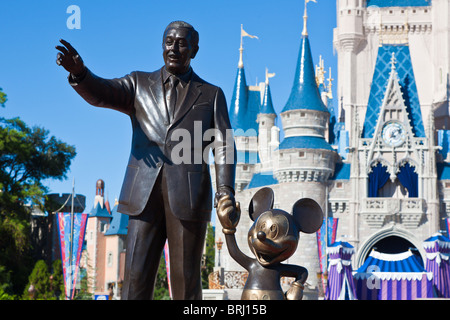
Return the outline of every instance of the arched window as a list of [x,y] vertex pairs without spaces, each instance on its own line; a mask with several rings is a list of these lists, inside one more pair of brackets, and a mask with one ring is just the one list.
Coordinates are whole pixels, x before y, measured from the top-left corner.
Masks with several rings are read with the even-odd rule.
[[383,166],[381,162],[378,162],[377,165],[372,167],[372,171],[369,173],[368,182],[368,197],[378,197],[378,190],[384,186],[388,180],[389,178],[389,174],[386,166]]
[[400,168],[399,173],[398,171],[397,177],[400,182],[408,191],[409,197],[418,197],[418,176],[416,172],[415,173],[415,168],[408,163],[406,161]]
[[[368,178],[368,197],[392,197],[396,194],[401,196],[402,197],[414,198],[418,197],[418,175],[415,171],[415,167],[406,162],[402,163],[397,174],[397,179],[393,183],[389,179],[390,175],[386,166],[385,166],[379,161],[376,166],[373,166]],[[396,190],[400,190],[398,194],[396,192]],[[403,194],[403,197],[399,194]]]

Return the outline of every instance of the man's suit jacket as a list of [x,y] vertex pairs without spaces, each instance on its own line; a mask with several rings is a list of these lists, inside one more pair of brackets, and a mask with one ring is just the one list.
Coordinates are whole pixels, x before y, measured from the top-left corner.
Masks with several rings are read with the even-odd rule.
[[[98,77],[88,70],[83,79],[77,82],[69,75],[69,81],[75,90],[89,103],[95,106],[115,109],[130,116],[133,131],[131,152],[119,200],[118,211],[132,216],[140,214],[145,208],[156,180],[163,167],[168,187],[167,193],[171,210],[177,218],[185,220],[209,221],[212,207],[212,187],[208,164],[203,157],[208,155],[211,148],[215,156],[216,185],[234,187],[235,175],[235,152],[234,139],[230,137],[231,127],[224,95],[221,89],[202,80],[193,71],[185,99],[179,102],[173,120],[169,121],[162,80],[162,69],[153,72],[133,72],[125,77],[109,80]],[[216,129],[214,144],[209,137],[203,135],[209,129]],[[180,156],[186,161],[180,164]]]

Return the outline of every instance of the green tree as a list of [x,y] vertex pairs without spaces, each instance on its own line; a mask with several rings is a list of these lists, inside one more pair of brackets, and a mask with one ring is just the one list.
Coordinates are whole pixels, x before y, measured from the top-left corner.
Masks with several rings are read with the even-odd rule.
[[42,300],[55,299],[55,298],[51,289],[51,275],[49,271],[48,267],[44,260],[37,261],[31,274],[29,277],[28,285],[25,288],[21,299],[28,300]]
[[208,278],[209,274],[213,272],[214,267],[215,263],[215,238],[213,225],[209,224],[208,226],[206,238],[206,243],[204,257],[204,262],[202,268],[202,286],[205,290],[209,288],[209,282]]
[[0,300],[15,300],[15,296],[11,294],[11,285],[10,274],[11,272],[6,271],[5,267],[1,266],[0,267]]
[[162,256],[160,260],[159,269],[158,268],[157,278],[155,283],[154,294],[154,300],[170,300],[170,296],[168,288],[168,281],[166,269],[166,264],[164,256]]
[[50,289],[53,293],[53,296],[58,299],[64,299],[64,294],[65,290],[64,283],[62,265],[62,261],[59,259],[53,261],[52,266],[51,285]]
[[2,88],[0,88],[0,106],[3,107],[5,106],[5,102],[7,101],[6,95],[2,90]]
[[[44,195],[48,190],[42,183],[48,179],[62,180],[67,178],[66,174],[69,169],[72,159],[76,156],[75,148],[49,135],[48,131],[40,127],[30,127],[24,122],[18,118],[8,119],[0,118],[0,265],[5,267],[7,272],[11,271],[11,281],[13,285],[12,289],[13,293],[20,294],[33,264],[30,257],[29,235],[30,207],[37,206],[43,208],[45,201]],[[5,95],[0,97],[5,101]]]
[[89,279],[87,274],[87,270],[83,268],[80,268],[78,277],[79,277],[80,284],[80,288],[76,290],[74,298],[74,300],[91,300],[93,299],[93,295],[89,290],[89,285],[91,281],[91,279]]

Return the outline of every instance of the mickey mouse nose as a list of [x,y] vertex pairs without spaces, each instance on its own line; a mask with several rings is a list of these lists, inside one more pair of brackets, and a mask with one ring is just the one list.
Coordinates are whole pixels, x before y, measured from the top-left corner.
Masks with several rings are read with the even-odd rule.
[[266,233],[262,231],[260,231],[257,233],[257,237],[260,241],[264,241],[266,238]]

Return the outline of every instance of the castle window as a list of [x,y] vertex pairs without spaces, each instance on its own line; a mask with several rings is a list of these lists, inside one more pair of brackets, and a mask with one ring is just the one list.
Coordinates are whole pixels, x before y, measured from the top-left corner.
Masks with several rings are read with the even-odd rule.
[[300,115],[300,117],[306,117],[306,114],[303,112],[301,112]]
[[108,225],[105,221],[101,221],[99,227],[99,231],[103,233],[107,231]]
[[386,167],[379,163],[377,165],[372,167],[372,171],[369,175],[368,180],[368,197],[391,197],[397,188],[398,186],[403,190],[402,193],[406,195],[407,190],[407,197],[412,198],[418,197],[418,174],[415,172],[414,167],[407,163],[401,166],[399,171],[397,174],[397,178],[395,182],[390,181],[390,175]]
[[336,185],[337,190],[338,189],[342,189],[343,187],[343,183],[341,182],[337,182]]
[[246,165],[243,166],[243,171],[247,171],[248,170],[248,166]]
[[409,197],[418,197],[418,175],[415,171],[413,165],[412,167],[409,163],[405,163],[404,165],[400,167],[400,171],[397,175],[397,177],[400,182],[408,191]]
[[301,158],[305,158],[305,152],[304,151],[300,151],[299,153],[299,157]]
[[370,172],[368,179],[369,180],[368,187],[368,197],[378,197],[378,190],[382,188],[385,185],[389,178],[389,172],[388,174],[387,168],[380,163],[376,164],[378,165],[372,167],[372,172]]
[[113,254],[112,252],[108,252],[107,257],[107,265],[108,267],[112,267],[113,263]]
[[450,189],[450,182],[445,182],[445,187],[446,189]]

